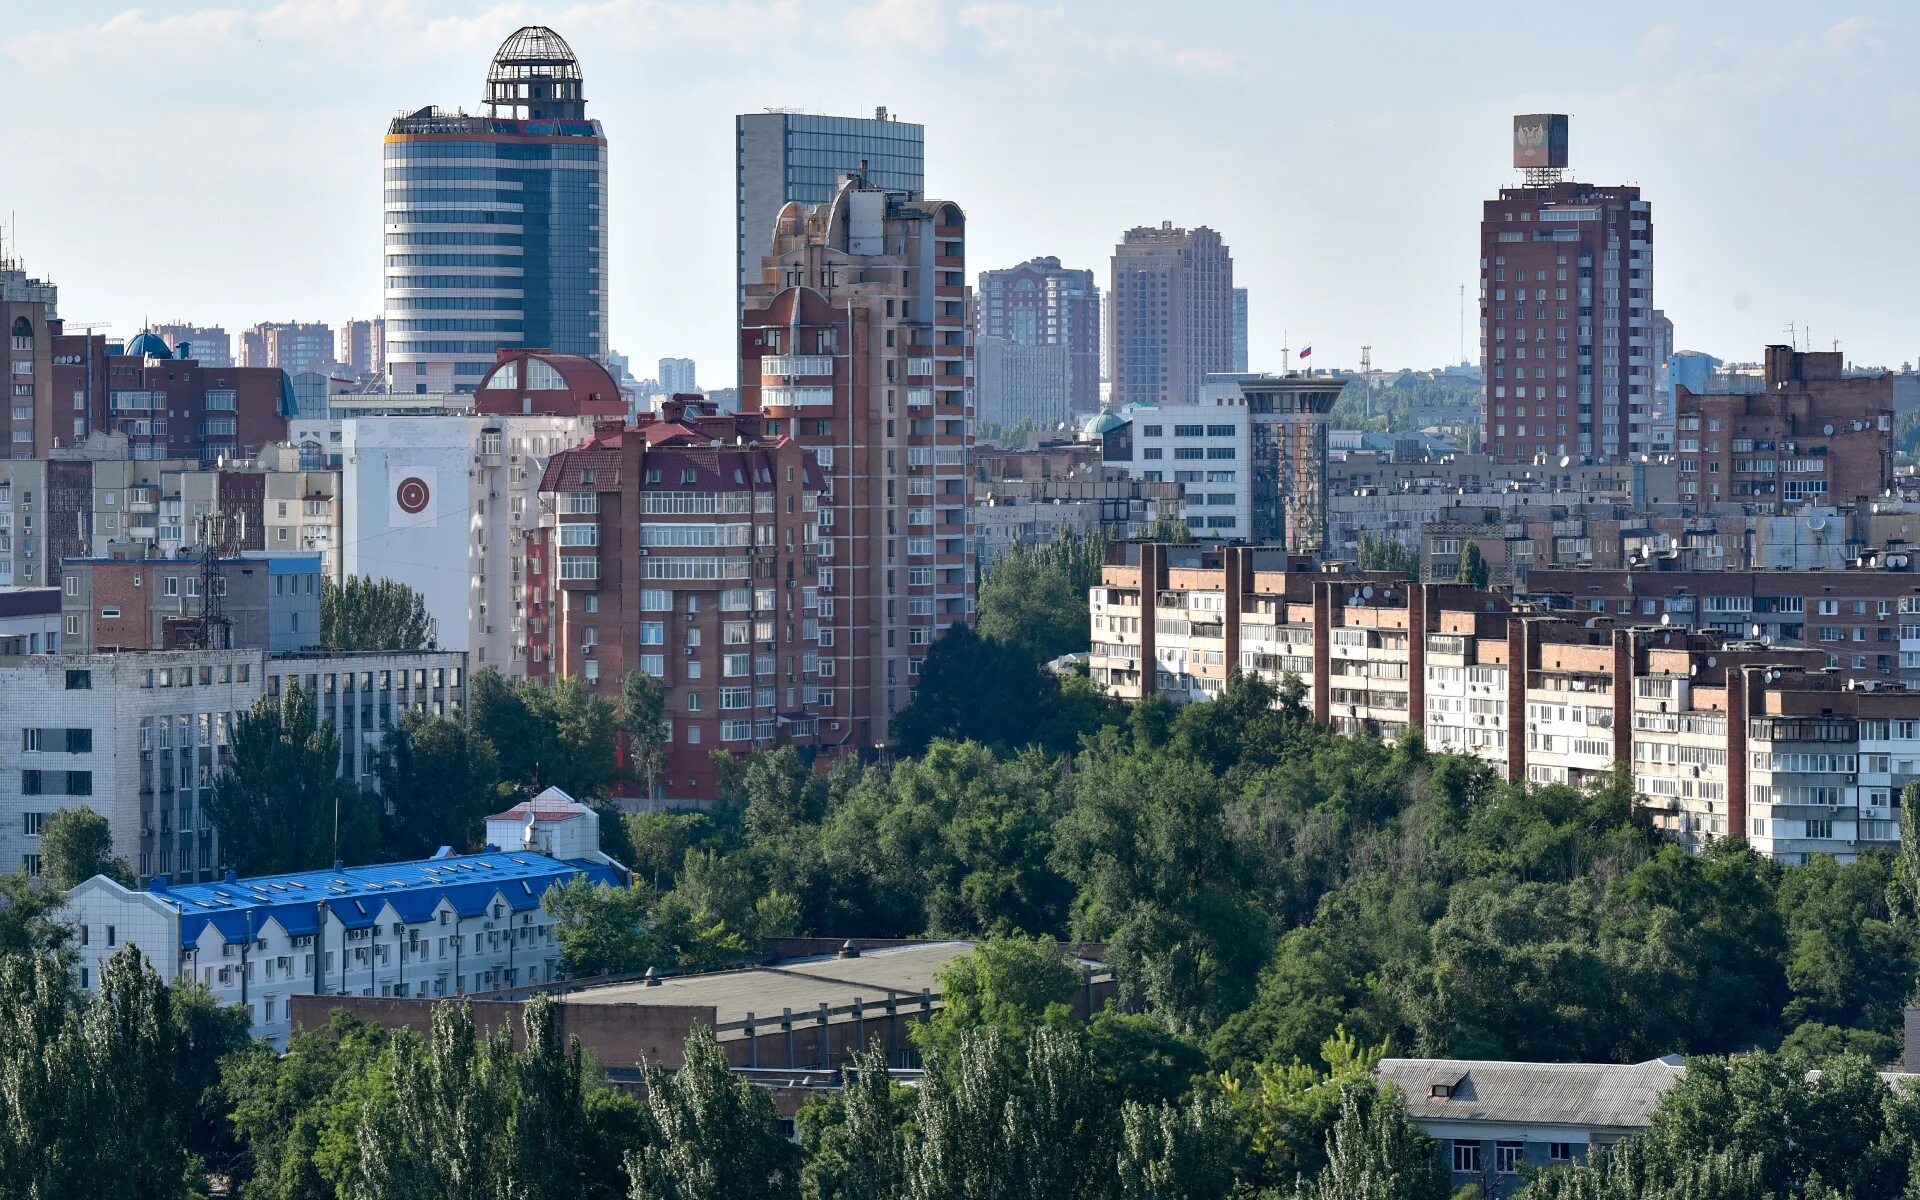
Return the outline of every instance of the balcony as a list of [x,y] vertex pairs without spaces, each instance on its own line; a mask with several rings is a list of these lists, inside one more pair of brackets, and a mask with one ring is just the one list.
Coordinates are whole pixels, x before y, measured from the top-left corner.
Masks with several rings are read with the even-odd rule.
[[912,376],[932,376],[934,372],[934,360],[929,357],[916,357],[907,360],[907,375]]
[[795,355],[780,356],[766,356],[761,359],[761,376],[792,377],[830,375],[834,372],[832,356],[822,355],[803,356]]

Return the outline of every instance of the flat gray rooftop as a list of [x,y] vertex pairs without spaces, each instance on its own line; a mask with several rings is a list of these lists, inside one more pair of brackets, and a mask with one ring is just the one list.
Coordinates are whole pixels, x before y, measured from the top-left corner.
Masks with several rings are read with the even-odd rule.
[[618,1004],[712,1006],[719,1026],[743,1021],[751,1011],[759,1019],[778,1018],[786,1008],[798,1015],[816,1013],[823,1003],[840,1010],[859,999],[871,1006],[883,1003],[890,995],[905,1007],[909,1001],[917,1005],[924,989],[938,997],[937,972],[942,965],[971,951],[971,942],[954,941],[865,950],[856,958],[823,957],[803,959],[733,971],[666,977],[654,986],[631,982],[588,988],[564,997],[567,1004]]

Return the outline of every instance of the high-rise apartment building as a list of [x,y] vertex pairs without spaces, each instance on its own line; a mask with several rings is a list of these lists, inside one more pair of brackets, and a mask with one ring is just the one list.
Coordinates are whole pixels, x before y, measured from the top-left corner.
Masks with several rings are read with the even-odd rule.
[[1025,344],[1005,337],[979,336],[976,341],[978,419],[981,423],[1007,427],[1027,422],[1049,430],[1069,421],[1072,415],[1069,405],[1073,375],[1069,348],[1060,344]]
[[1498,198],[1485,202],[1481,227],[1481,345],[1485,395],[1484,446],[1497,461],[1571,456],[1617,462],[1654,449],[1657,418],[1654,389],[1651,221],[1649,205],[1634,186],[1597,186],[1565,180],[1566,117],[1546,115],[1515,118],[1515,166],[1526,171],[1523,187],[1501,189]]
[[392,121],[385,139],[384,249],[386,365],[392,391],[414,393],[471,392],[492,368],[499,348],[539,348],[605,362],[609,348],[607,294],[607,143],[600,122],[586,118],[582,69],[565,41],[549,28],[529,25],[501,44],[488,73],[484,116],[427,107]]
[[177,359],[192,358],[206,368],[230,368],[237,365],[232,355],[232,339],[223,327],[202,327],[180,322],[150,326],[150,331],[161,337]]
[[361,375],[383,375],[385,370],[385,321],[382,316],[369,319],[355,319],[347,321],[339,331],[336,360]]
[[924,127],[896,119],[882,106],[872,118],[836,117],[780,109],[736,116],[736,247],[740,289],[739,306],[744,308],[747,287],[760,282],[761,260],[772,251],[775,223],[788,201],[819,205],[835,198],[845,174],[861,171],[872,186],[920,199],[924,188]]
[[971,344],[965,259],[965,217],[957,205],[886,190],[855,174],[830,202],[812,206],[793,202],[781,211],[761,281],[749,288],[741,332],[741,410],[761,413],[768,436],[789,435],[814,454],[828,485],[820,506],[821,563],[819,587],[820,744],[848,750],[890,741],[892,715],[906,704],[928,647],[945,626],[971,621],[974,605],[973,476],[967,465],[973,438]]
[[656,797],[671,802],[716,799],[720,789],[710,754],[789,744],[815,745],[814,707],[819,697],[819,500],[826,481],[812,456],[790,435],[764,435],[760,416],[718,413],[709,402],[668,399],[657,417],[644,415],[637,424],[603,423],[585,444],[552,456],[540,485],[541,501],[555,513],[529,543],[531,592],[528,673],[578,676],[590,693],[617,700],[626,672],[639,670],[661,681],[672,735],[655,784]]
[[[1022,346],[1063,346],[1066,351],[1064,411],[1090,414],[1099,407],[1100,334],[1101,330],[1100,293],[1091,270],[1064,269],[1057,257],[1037,257],[1012,268],[981,272],[976,295],[976,334],[982,338],[1004,339]],[[982,376],[980,407],[985,420],[988,409],[1000,407],[998,398],[985,394],[990,382]]]
[[1132,402],[1194,404],[1200,399],[1205,375],[1233,369],[1233,265],[1229,250],[1217,232],[1205,226],[1187,230],[1165,222],[1159,227],[1138,227],[1127,231],[1111,259],[1111,404],[1116,407]]
[[1233,313],[1232,342],[1232,372],[1247,373],[1249,360],[1248,345],[1249,298],[1247,287],[1234,287],[1232,294]]
[[658,364],[658,379],[662,392],[669,396],[697,392],[695,361],[688,358],[662,358]]
[[6,408],[0,415],[4,419],[5,457],[30,458],[46,454],[55,439],[69,432],[84,437],[87,413],[56,405],[53,372],[53,336],[60,329],[56,284],[28,276],[20,262],[0,257],[0,326],[6,330]]
[[333,330],[324,323],[285,322],[281,323],[261,323],[241,334],[241,366],[257,368],[276,367],[291,375],[307,371],[323,371],[335,360],[336,342]]

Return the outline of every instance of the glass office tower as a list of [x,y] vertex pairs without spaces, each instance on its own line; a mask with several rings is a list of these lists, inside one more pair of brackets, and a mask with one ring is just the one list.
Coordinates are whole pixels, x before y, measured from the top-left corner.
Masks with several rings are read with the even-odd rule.
[[[782,207],[791,200],[817,205],[834,199],[844,174],[864,168],[869,183],[882,190],[907,193],[909,200],[924,198],[924,126],[900,121],[880,107],[873,118],[834,117],[779,110],[736,116],[736,235],[740,290],[760,279],[761,259],[771,252],[774,224]],[[743,289],[736,302],[737,310],[745,298]]]
[[384,282],[388,377],[394,392],[471,392],[493,364],[499,347],[538,347],[605,361],[608,351],[607,278],[607,143],[600,123],[585,116],[584,80],[577,60],[565,41],[548,28],[521,28],[502,44],[488,72],[483,116],[428,107],[393,120],[384,147]]

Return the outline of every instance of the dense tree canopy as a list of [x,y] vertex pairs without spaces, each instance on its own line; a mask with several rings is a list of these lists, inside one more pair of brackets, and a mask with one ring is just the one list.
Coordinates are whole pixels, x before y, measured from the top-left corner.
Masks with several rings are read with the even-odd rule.
[[111,829],[106,819],[85,805],[58,811],[45,822],[40,834],[41,876],[45,886],[63,892],[96,875],[105,875],[130,888],[135,880],[126,858],[112,855]]
[[326,649],[352,651],[396,651],[417,650],[426,646],[432,633],[432,621],[421,593],[401,581],[390,579],[377,580],[355,575],[338,584],[331,580],[323,581],[321,608],[321,640]]
[[208,807],[220,834],[224,861],[243,876],[313,869],[334,861],[365,862],[377,857],[379,832],[375,804],[357,785],[339,776],[340,738],[330,718],[320,719],[312,696],[290,679],[283,696],[264,696],[235,722],[231,759],[221,769]]
[[[783,1138],[763,1094],[726,1070],[720,1045],[697,1036],[679,1075],[653,1074],[644,1103],[606,1086],[535,1006],[518,1041],[481,1035],[457,1005],[436,1012],[431,1037],[385,1033],[346,1022],[295,1037],[283,1056],[249,1045],[203,993],[168,989],[130,952],[116,958],[98,1000],[76,995],[55,891],[19,875],[0,877],[0,1195],[182,1195],[216,1175],[244,1200],[462,1196],[1019,1198],[1442,1197],[1446,1178],[1397,1098],[1371,1081],[1381,1054],[1629,1062],[1680,1052],[1691,1061],[1646,1134],[1607,1160],[1529,1179],[1529,1200],[1705,1200],[1760,1195],[1892,1200],[1920,1179],[1920,1100],[1884,1084],[1872,1069],[1895,1051],[1920,929],[1920,797],[1905,796],[1898,854],[1783,866],[1730,839],[1692,854],[1666,841],[1636,806],[1625,771],[1579,788],[1503,781],[1485,763],[1328,731],[1307,718],[1300,690],[1233,676],[1217,701],[1180,708],[1154,700],[1123,710],[1009,666],[964,702],[956,673],[916,753],[824,766],[787,747],[724,763],[721,801],[706,811],[608,816],[637,872],[630,887],[572,883],[547,894],[567,967],[578,975],[726,964],[783,935],[971,938],[978,947],[940,972],[944,1009],[909,1041],[928,1071],[913,1090],[896,1089],[872,1054],[854,1064],[845,1091],[802,1114],[800,1151]],[[616,708],[565,688],[524,688],[480,672],[471,722],[411,719],[387,766],[420,794],[367,817],[375,838],[429,840],[449,826],[470,832],[491,751],[513,784],[611,782]],[[266,844],[329,838],[335,745],[295,690],[242,722],[226,797]],[[1086,1018],[1070,1013],[1086,994],[1067,940],[1103,943],[1121,1004]],[[1033,668],[1030,651],[951,633],[935,653]],[[87,1139],[108,1113],[136,1112],[111,1162]],[[1031,694],[1024,727],[993,710]],[[951,725],[995,730],[989,741],[949,737]]]

